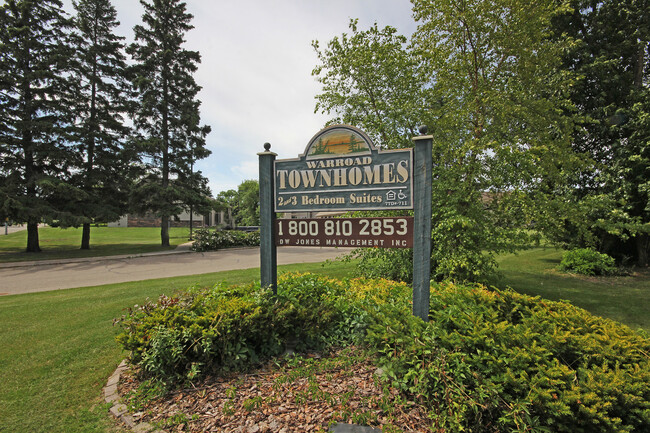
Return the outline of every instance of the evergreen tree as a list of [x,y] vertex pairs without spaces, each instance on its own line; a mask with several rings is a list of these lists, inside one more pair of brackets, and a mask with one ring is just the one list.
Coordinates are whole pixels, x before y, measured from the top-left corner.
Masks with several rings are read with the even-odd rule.
[[164,247],[169,245],[168,229],[170,217],[177,215],[187,206],[186,197],[192,194],[192,186],[197,187],[200,183],[183,181],[195,160],[206,157],[210,153],[205,147],[205,138],[211,129],[200,125],[199,102],[196,97],[200,89],[192,76],[200,60],[200,53],[183,49],[184,34],[194,27],[189,23],[193,17],[186,10],[186,3],[179,0],[140,0],[144,7],[143,24],[134,27],[135,41],[127,50],[136,63],[134,70],[134,85],[138,94],[139,104],[134,121],[136,126],[142,134],[141,146],[146,156],[149,167],[149,173],[139,180],[132,195],[134,202],[142,212],[150,211],[161,217],[161,242]]
[[60,214],[55,198],[70,193],[67,183],[77,155],[68,148],[70,120],[69,75],[69,60],[72,56],[68,38],[69,20],[65,17],[60,0],[7,0],[0,8],[0,205],[5,216],[17,221],[27,222],[27,252],[39,252],[38,223],[45,219],[49,220],[57,218]]
[[70,203],[76,216],[81,217],[82,229],[81,249],[90,249],[90,224],[94,221],[113,221],[125,212],[127,175],[134,155],[124,145],[125,136],[128,131],[123,116],[128,108],[125,96],[125,73],[126,67],[123,38],[115,35],[114,30],[118,25],[116,10],[109,0],[82,0],[73,3],[77,13],[75,21],[77,33],[73,39],[76,50],[75,63],[76,98],[76,140],[83,163],[72,182],[82,191],[81,198]]

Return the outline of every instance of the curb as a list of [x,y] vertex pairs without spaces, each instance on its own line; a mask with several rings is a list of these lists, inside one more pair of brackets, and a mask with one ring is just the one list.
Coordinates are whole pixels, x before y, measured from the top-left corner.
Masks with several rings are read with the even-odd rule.
[[158,429],[146,422],[136,423],[134,419],[130,414],[125,404],[122,403],[119,397],[117,386],[120,379],[121,374],[127,369],[127,365],[124,359],[118,366],[114,373],[110,376],[105,387],[103,388],[104,400],[108,403],[113,403],[109,411],[115,418],[125,424],[127,428],[131,429],[135,433],[166,433],[165,431]]
[[167,251],[134,254],[107,256],[101,256],[77,258],[28,261],[0,263],[0,269],[39,266],[48,266],[75,263],[80,263],[98,261],[111,261],[136,258],[167,255],[193,253],[195,251],[190,250],[191,243],[179,244],[175,249]]

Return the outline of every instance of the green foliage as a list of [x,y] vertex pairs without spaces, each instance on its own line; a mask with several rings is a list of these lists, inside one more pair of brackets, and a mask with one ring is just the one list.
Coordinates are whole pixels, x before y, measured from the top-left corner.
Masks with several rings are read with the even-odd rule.
[[217,196],[215,202],[215,209],[219,211],[225,211],[227,216],[226,225],[232,228],[238,225],[251,226],[255,226],[259,225],[260,216],[259,203],[259,182],[256,180],[245,180],[238,186],[237,190],[232,189],[220,192]]
[[435,431],[532,432],[622,432],[645,431],[650,423],[650,340],[615,322],[595,316],[563,302],[552,302],[503,290],[489,290],[481,286],[434,285],[431,295],[430,321],[426,323],[411,314],[410,287],[397,282],[361,279],[338,281],[312,275],[288,274],[280,278],[277,298],[256,286],[234,287],[217,286],[205,291],[192,290],[133,309],[119,321],[123,330],[117,338],[131,353],[132,361],[139,364],[144,374],[170,381],[191,379],[208,372],[249,368],[267,357],[279,354],[288,341],[298,341],[298,350],[362,342],[376,357],[384,379],[403,392],[406,398],[428,405]]
[[[432,275],[436,280],[485,281],[495,273],[495,255],[520,249],[529,244],[530,225],[555,218],[545,210],[556,197],[548,185],[564,184],[566,173],[577,165],[569,145],[572,122],[567,92],[573,81],[570,73],[559,69],[560,57],[568,42],[551,40],[551,20],[564,9],[551,0],[537,2],[480,0],[469,4],[446,0],[425,1],[413,0],[414,15],[420,26],[409,41],[392,27],[360,29],[356,21],[350,22],[350,33],[332,39],[325,49],[314,43],[319,62],[313,72],[323,87],[315,109],[334,116],[331,122],[345,122],[361,127],[383,148],[412,147],[411,137],[417,135],[416,124],[427,124],[434,137],[432,248]],[[390,269],[392,259],[401,266],[407,259],[405,252],[361,252],[363,270],[374,276],[385,269],[383,276],[408,280],[408,273]]]
[[395,281],[412,282],[413,276],[413,249],[395,249],[373,248],[371,249],[356,249],[345,259],[351,259],[356,258],[360,259],[358,263],[357,274],[367,278],[384,278]]
[[195,240],[192,245],[192,250],[200,252],[205,251],[211,251],[240,246],[260,246],[260,232],[246,232],[235,230],[221,230],[199,229],[194,232]]
[[298,351],[324,347],[334,343],[349,342],[358,335],[359,323],[355,319],[357,311],[342,300],[343,288],[337,281],[311,275],[287,275],[279,281],[278,295],[274,298],[270,291],[254,285],[243,287],[229,287],[218,285],[208,290],[190,290],[173,297],[162,296],[156,303],[150,302],[142,306],[136,306],[118,321],[123,330],[117,338],[124,348],[131,351],[131,361],[140,366],[144,374],[169,382],[194,379],[206,373],[248,369],[261,361],[280,354],[288,342],[296,342]]
[[81,0],[73,4],[76,11],[75,24],[76,31],[72,38],[75,50],[74,67],[74,111],[75,117],[74,138],[80,158],[71,183],[83,193],[78,197],[60,197],[60,202],[65,203],[74,218],[63,222],[75,226],[82,223],[84,227],[81,243],[81,249],[90,249],[90,223],[96,221],[114,221],[126,212],[128,186],[134,175],[132,167],[136,166],[137,152],[126,147],[126,139],[129,129],[122,121],[128,110],[126,67],[123,38],[116,35],[113,30],[119,25],[116,10],[109,0]]
[[69,167],[76,164],[78,156],[70,145],[69,137],[72,118],[69,90],[73,82],[70,71],[70,60],[73,54],[69,39],[70,21],[66,17],[59,0],[28,1],[24,0],[9,0],[0,5],[0,214],[13,220],[28,223],[27,252],[39,252],[38,223],[45,219],[55,219],[64,213],[57,198],[73,196],[76,192],[67,184],[70,174]]
[[559,269],[563,271],[571,272],[585,275],[594,276],[601,275],[606,276],[620,273],[615,265],[615,260],[606,254],[600,253],[591,249],[583,248],[567,251],[563,254]]
[[311,72],[322,85],[322,93],[317,96],[316,110],[335,116],[329,123],[344,123],[357,126],[369,134],[374,141],[388,148],[411,147],[410,137],[417,134],[417,127],[427,116],[425,107],[432,105],[423,89],[427,84],[426,71],[416,53],[407,49],[407,38],[398,34],[396,29],[390,26],[380,29],[376,24],[365,30],[359,29],[358,20],[351,20],[349,26],[351,34],[344,34],[329,41],[323,50],[317,40],[312,43],[320,63]]
[[585,311],[564,303],[547,301],[507,291],[489,290],[481,286],[471,287],[442,284],[434,287],[431,294],[430,322],[425,324],[410,315],[408,305],[392,306],[369,327],[366,341],[376,351],[385,376],[395,386],[432,407],[433,426],[446,431],[588,432],[625,431],[645,431],[650,423],[650,341],[617,323],[590,315]]
[[[558,238],[562,241],[569,240],[581,247],[594,247],[619,259],[632,258],[641,266],[647,266],[650,252],[650,239],[648,225],[650,221],[650,197],[647,182],[650,171],[649,124],[650,95],[649,90],[650,70],[648,61],[650,44],[650,10],[646,1],[602,1],[572,0],[567,3],[571,8],[554,19],[553,28],[555,38],[573,41],[570,47],[562,56],[564,70],[575,72],[577,80],[571,88],[570,96],[575,105],[580,123],[573,133],[572,144],[574,151],[591,164],[571,174],[573,188],[563,191],[567,207],[558,219],[562,224]],[[595,212],[592,206],[595,202],[598,206]]]
[[236,214],[240,225],[249,226],[256,226],[260,224],[259,193],[259,182],[256,180],[244,180],[238,187],[237,195],[238,199]]

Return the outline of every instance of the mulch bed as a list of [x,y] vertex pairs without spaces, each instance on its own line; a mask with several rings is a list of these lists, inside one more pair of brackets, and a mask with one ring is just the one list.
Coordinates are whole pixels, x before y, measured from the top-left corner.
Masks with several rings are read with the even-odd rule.
[[[250,374],[238,374],[225,377],[210,377],[190,388],[172,391],[163,397],[149,401],[132,414],[138,423],[145,421],[171,432],[231,432],[250,433],[327,432],[332,424],[349,423],[376,427],[385,432],[414,431],[432,431],[431,420],[425,407],[410,401],[378,378],[376,366],[358,349],[348,348],[323,355],[313,355],[277,360]],[[133,401],[139,384],[136,373],[124,374],[120,384],[120,394],[125,402]]]

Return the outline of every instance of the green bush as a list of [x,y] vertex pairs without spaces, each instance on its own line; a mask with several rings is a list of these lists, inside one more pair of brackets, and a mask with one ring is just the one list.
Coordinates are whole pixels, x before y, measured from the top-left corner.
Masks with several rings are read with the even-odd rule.
[[411,290],[406,284],[383,280],[354,279],[338,281],[312,275],[286,274],[279,279],[277,297],[257,286],[235,287],[217,286],[208,290],[190,290],[175,297],[161,297],[158,302],[131,309],[119,322],[123,329],[118,338],[145,376],[171,381],[185,381],[207,373],[250,368],[258,362],[281,353],[289,340],[298,341],[297,351],[336,345],[363,344],[381,367],[382,377],[409,397],[429,406],[433,431],[530,432],[650,432],[650,340],[613,321],[597,317],[567,303],[546,301],[509,291],[489,290],[482,286],[434,285],[431,294],[430,322],[425,323],[411,314]]
[[192,245],[191,249],[198,252],[211,251],[227,248],[242,246],[260,246],[260,236],[259,232],[246,232],[234,230],[220,230],[200,229],[195,231],[195,240]]
[[283,351],[288,342],[295,342],[297,351],[322,348],[332,344],[348,344],[360,334],[355,316],[359,310],[345,301],[344,287],[340,282],[312,275],[288,274],[280,278],[278,294],[274,297],[269,290],[260,288],[259,284],[235,288],[218,285],[208,290],[188,290],[173,297],[161,296],[157,302],[149,302],[142,306],[136,306],[116,321],[122,329],[116,340],[130,353],[131,362],[140,366],[144,375],[171,382],[193,379],[204,374],[232,370],[244,370]]
[[567,251],[563,254],[559,268],[563,271],[592,276],[596,276],[600,275],[604,276],[617,274],[618,270],[615,265],[615,260],[606,254],[603,254],[591,249],[583,248],[581,249],[575,249]]
[[413,249],[404,249],[368,248],[359,248],[352,251],[346,258],[347,260],[358,259],[357,271],[357,275],[370,279],[383,278],[390,280],[411,283],[413,278],[412,272],[413,268],[413,261],[412,261]]
[[431,294],[430,322],[424,323],[408,315],[405,306],[388,313],[370,326],[366,341],[376,352],[387,378],[397,387],[430,406],[433,424],[444,431],[471,431],[494,432],[512,431],[593,432],[648,432],[650,427],[650,341],[621,324],[594,316],[569,304],[533,298],[508,291],[489,290],[482,288],[450,285],[436,285]]
[[256,297],[259,291],[247,290],[219,285],[207,291],[190,290],[173,297],[161,296],[157,303],[149,302],[142,306],[136,306],[116,322],[123,328],[117,339],[131,354],[131,361],[140,366],[145,376],[152,376],[168,382],[195,378],[205,373],[217,370],[238,369],[255,362],[259,356],[278,354],[281,349],[278,338],[272,327],[266,326],[271,312],[261,308],[261,300]]

